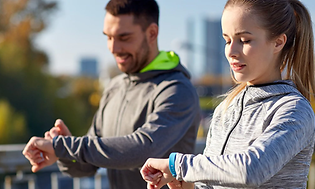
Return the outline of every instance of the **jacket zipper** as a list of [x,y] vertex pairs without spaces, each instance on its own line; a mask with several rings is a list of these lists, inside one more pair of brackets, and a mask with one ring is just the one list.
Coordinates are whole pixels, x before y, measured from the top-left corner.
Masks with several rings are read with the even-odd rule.
[[116,136],[119,136],[120,132],[121,124],[121,118],[123,114],[124,108],[125,110],[126,103],[125,101],[127,93],[130,87],[131,81],[129,75],[128,77],[128,83],[126,87],[126,91],[125,89],[123,96],[119,109],[118,114],[119,112],[119,116],[117,117],[116,124]]
[[227,144],[231,134],[234,130],[238,124],[242,116],[243,111],[244,107],[243,108],[244,104],[244,99],[247,89],[247,88],[246,86],[246,90],[245,90],[241,100],[241,108],[240,113],[237,120],[234,125],[230,131],[227,136],[224,144],[221,151],[221,155],[223,155]]

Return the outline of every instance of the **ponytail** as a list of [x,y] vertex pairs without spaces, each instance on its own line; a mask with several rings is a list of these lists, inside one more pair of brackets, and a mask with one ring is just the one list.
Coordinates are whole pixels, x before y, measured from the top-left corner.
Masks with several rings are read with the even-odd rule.
[[294,14],[296,19],[296,30],[295,35],[294,42],[293,46],[289,49],[288,53],[284,57],[282,69],[285,67],[287,71],[286,74],[286,79],[290,79],[296,84],[297,88],[309,101],[314,96],[315,88],[315,80],[314,73],[315,75],[314,64],[314,39],[313,34],[312,23],[310,15],[308,11],[304,5],[300,1],[296,0],[288,0],[294,10]]

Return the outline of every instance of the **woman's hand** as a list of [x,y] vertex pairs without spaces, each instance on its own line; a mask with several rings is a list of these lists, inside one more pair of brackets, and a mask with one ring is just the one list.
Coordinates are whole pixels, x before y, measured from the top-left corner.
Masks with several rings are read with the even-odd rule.
[[176,179],[172,176],[172,175],[169,169],[169,160],[167,159],[159,159],[149,158],[143,166],[140,172],[144,180],[148,183],[147,187],[149,188],[147,189],[159,189],[163,186],[172,181]]
[[174,180],[167,184],[167,186],[171,189],[194,189],[194,183],[190,183],[182,181]]

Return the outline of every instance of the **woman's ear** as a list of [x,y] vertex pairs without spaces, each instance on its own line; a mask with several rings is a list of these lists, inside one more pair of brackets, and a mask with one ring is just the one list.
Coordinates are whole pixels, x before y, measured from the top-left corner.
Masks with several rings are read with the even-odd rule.
[[273,52],[277,53],[281,51],[284,47],[287,41],[287,37],[286,34],[282,34],[278,36],[275,41],[275,48],[274,50],[276,50]]

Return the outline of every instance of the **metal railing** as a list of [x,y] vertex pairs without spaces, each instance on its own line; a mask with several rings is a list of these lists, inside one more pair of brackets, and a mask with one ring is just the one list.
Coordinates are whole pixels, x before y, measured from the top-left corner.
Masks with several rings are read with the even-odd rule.
[[59,172],[52,172],[50,175],[50,182],[46,183],[45,187],[41,186],[38,186],[38,175],[32,174],[28,174],[18,173],[17,175],[5,176],[4,183],[4,189],[65,189],[63,188],[71,189],[69,188],[78,189],[109,189],[109,184],[106,172],[98,173],[93,177],[73,178],[66,176]]
[[[22,155],[22,151],[25,145],[21,144],[22,145],[0,145],[0,174],[5,175],[3,181],[0,180],[0,189],[66,189],[109,189],[109,185],[107,177],[106,169],[100,169],[94,177],[73,178],[66,176],[59,172],[56,164],[53,165],[44,169],[35,174],[30,172],[31,166],[26,158]],[[315,189],[315,162],[313,161],[310,168],[308,185],[307,189]],[[199,141],[196,145],[196,149],[198,153],[202,153],[203,147],[205,141]],[[47,181],[44,187],[39,185],[38,182],[44,178],[41,174],[46,174],[45,178]]]

